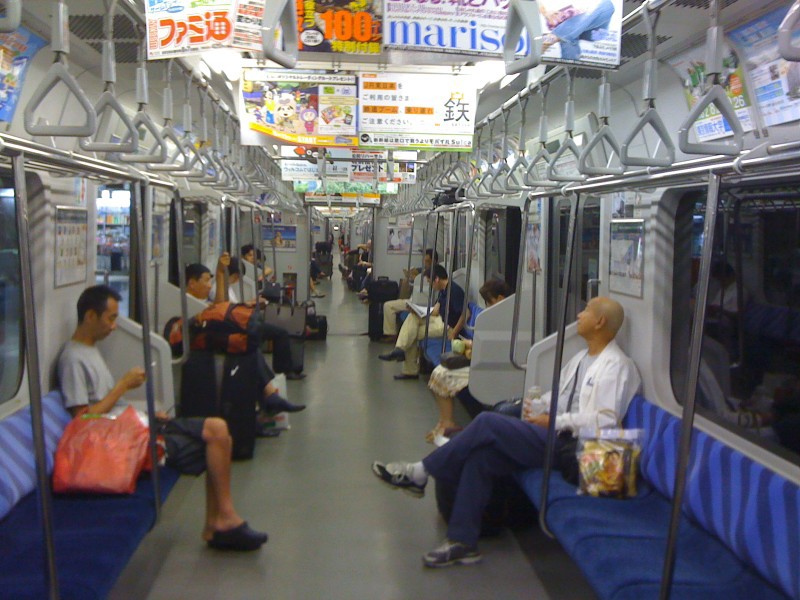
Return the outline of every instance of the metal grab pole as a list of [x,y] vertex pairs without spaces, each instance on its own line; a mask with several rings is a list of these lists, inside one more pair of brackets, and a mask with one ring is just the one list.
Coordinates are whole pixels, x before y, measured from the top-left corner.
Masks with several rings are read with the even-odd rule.
[[525,201],[523,208],[523,219],[521,236],[522,240],[519,247],[519,255],[517,271],[516,287],[514,297],[514,303],[509,356],[511,364],[518,370],[525,371],[528,364],[521,364],[516,362],[516,349],[518,333],[524,270],[526,251],[527,229],[529,221],[529,209],[532,201],[529,196]]
[[231,254],[239,259],[239,296],[240,302],[245,302],[244,277],[244,267],[239,256],[238,248],[241,246],[241,217],[243,209],[241,203],[237,202],[236,207],[236,217],[235,244],[231,246]]
[[180,357],[172,361],[172,365],[181,365],[188,361],[190,348],[190,341],[188,309],[188,302],[186,288],[186,283],[184,257],[184,236],[183,203],[179,194],[176,190],[173,194],[172,204],[173,208],[172,212],[175,216],[176,221],[175,225],[176,231],[176,246],[175,250],[178,267],[178,279],[180,291],[181,306],[182,352]]
[[15,192],[16,218],[19,240],[20,263],[22,286],[21,290],[24,321],[24,341],[31,415],[31,425],[35,454],[37,481],[38,510],[41,521],[44,540],[45,586],[48,590],[48,595],[51,600],[57,600],[60,596],[55,557],[55,545],[53,533],[53,519],[50,480],[47,470],[42,405],[41,380],[35,310],[36,305],[34,297],[33,270],[30,241],[24,154],[17,154],[12,158]]
[[[442,338],[442,344],[441,349],[444,354],[446,346],[446,341],[449,336],[449,313],[451,302],[451,296],[453,281],[453,273],[455,269],[455,248],[457,233],[459,208],[457,206],[451,214],[451,226],[450,245],[449,249],[451,260],[448,261],[450,269],[448,276],[448,282],[445,306],[445,310],[443,314],[444,328]],[[466,298],[466,292],[464,296]]]
[[415,216],[413,213],[411,216],[411,242],[409,246],[409,249],[407,265],[407,271],[410,272],[411,270],[412,258],[414,246],[413,242],[414,238],[414,234]]
[[[425,213],[425,227],[423,231],[423,253],[427,252],[428,246],[430,218],[431,212]],[[433,266],[437,263],[433,256],[437,253],[434,247],[431,254],[431,268],[429,271],[429,282],[430,282]],[[424,286],[424,272],[422,277],[420,279],[420,285],[419,292],[422,293]],[[412,235],[413,237],[413,230]]]
[[[270,212],[270,219],[272,238],[271,242],[273,262],[273,277],[276,282],[277,280],[277,254],[275,242],[275,218],[274,213]],[[281,298],[284,296],[281,294]]]
[[147,190],[142,195],[142,184],[137,182],[134,186],[134,192],[131,204],[131,235],[136,241],[137,255],[136,273],[142,332],[147,410],[150,425],[149,448],[151,462],[153,466],[151,475],[154,489],[154,506],[156,514],[155,523],[159,520],[161,512],[161,495],[160,476],[158,468],[157,435],[155,427],[156,417],[153,364],[151,346],[151,335],[149,319],[149,308],[147,304],[147,278],[146,251],[143,241],[142,199],[146,196]]
[[[265,282],[263,276],[261,276],[261,280],[258,279],[262,272],[259,268],[259,257],[260,251],[256,252],[256,235],[257,231],[256,222],[256,207],[251,204],[250,210],[251,237],[253,248],[254,260],[253,264],[254,268],[254,279],[256,290],[256,300],[258,300],[261,291],[263,291],[263,286]],[[240,260],[244,260],[243,257],[240,256]],[[241,267],[244,267],[243,262]],[[261,285],[258,284],[260,280]]]
[[710,173],[707,194],[702,255],[694,310],[689,360],[682,416],[677,468],[675,475],[671,519],[663,568],[660,595],[660,600],[668,600],[671,591],[675,562],[675,554],[687,473],[693,433],[693,425],[697,388],[702,350],[703,325],[705,320],[711,264],[713,257],[713,250],[721,177]]
[[565,340],[565,334],[572,268],[572,264],[576,248],[577,232],[577,220],[581,205],[581,196],[577,196],[575,203],[571,207],[567,248],[564,267],[562,302],[558,317],[557,342],[552,381],[551,400],[549,412],[550,416],[547,433],[544,469],[539,516],[539,523],[542,530],[548,537],[555,538],[547,526],[546,520],[549,485],[556,439],[555,422],[558,406],[562,363]]
[[[430,318],[430,313],[432,305],[433,294],[434,268],[435,265],[432,264],[430,276],[429,291],[427,307],[427,312],[425,322],[425,329],[424,342],[426,347],[429,338]],[[433,213],[436,219],[436,224],[434,236],[433,251],[435,254],[438,241],[440,214]]]
[[[476,208],[474,204],[470,202],[469,205],[471,217],[472,219],[471,224],[472,234],[468,241],[467,258],[466,257],[467,262],[464,295],[464,300],[462,308],[462,314],[465,314],[468,309],[468,298],[470,289],[472,269],[472,255],[474,247],[474,241],[478,234],[478,224]],[[465,221],[465,234],[467,229]]]

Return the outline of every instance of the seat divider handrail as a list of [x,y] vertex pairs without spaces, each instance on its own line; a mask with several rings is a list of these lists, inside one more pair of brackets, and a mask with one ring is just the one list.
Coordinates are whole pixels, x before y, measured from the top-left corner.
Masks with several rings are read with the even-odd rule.
[[6,0],[5,5],[5,15],[0,20],[0,33],[11,33],[20,27],[21,20],[22,4],[21,0]]
[[526,364],[518,363],[516,357],[516,350],[518,334],[523,280],[526,249],[525,244],[527,229],[529,221],[529,211],[532,200],[528,196],[523,205],[521,237],[523,241],[519,245],[519,254],[517,270],[516,288],[515,290],[509,354],[509,358],[513,367],[524,372],[527,368]]
[[780,25],[778,31],[778,46],[781,57],[785,60],[793,62],[800,61],[800,49],[792,43],[794,29],[800,19],[800,0],[795,0],[783,21]]
[[183,365],[188,361],[190,349],[190,340],[188,306],[184,265],[184,237],[183,202],[179,193],[175,191],[172,198],[172,214],[175,218],[176,244],[175,252],[178,265],[178,281],[180,292],[180,299],[182,323],[181,322],[182,334],[182,352],[180,357],[173,359],[172,364],[179,366]]
[[38,490],[37,498],[43,539],[43,550],[45,585],[50,600],[58,600],[60,596],[56,563],[56,557],[50,477],[47,468],[47,452],[44,434],[44,420],[42,404],[41,377],[38,346],[37,323],[35,307],[32,247],[30,236],[27,186],[25,172],[25,155],[21,153],[12,157],[12,164],[14,183],[16,223],[18,234],[22,302],[25,337],[24,347],[31,415],[31,425]]
[[[52,39],[51,46],[55,56],[55,60],[26,104],[23,121],[25,130],[32,136],[86,137],[95,135],[97,125],[97,116],[94,108],[75,77],[68,72],[67,61],[69,50],[68,9],[63,0],[54,0],[52,23]],[[85,117],[85,122],[81,125],[67,125],[57,124],[53,125],[36,121],[35,114],[39,107],[59,83],[63,83],[75,97]]]
[[[706,72],[711,81],[711,86],[703,97],[699,99],[679,128],[679,148],[686,154],[695,154],[737,156],[742,150],[744,133],[742,125],[720,81],[722,70],[722,58],[724,38],[723,28],[718,25],[719,9],[718,0],[712,0],[710,8],[711,22],[707,33],[706,50]],[[711,105],[715,105],[729,125],[733,133],[733,140],[724,142],[689,142],[689,134],[697,120]]]
[[552,472],[552,464],[555,452],[556,433],[555,426],[555,415],[557,415],[560,391],[561,373],[565,340],[565,333],[570,292],[570,282],[573,271],[572,267],[576,249],[578,215],[581,207],[581,196],[576,194],[576,200],[571,205],[567,247],[565,259],[562,286],[561,306],[558,313],[557,337],[552,379],[551,396],[549,411],[550,418],[548,422],[544,463],[544,475],[541,490],[541,496],[539,516],[539,525],[543,532],[550,537],[554,537],[547,524],[547,514],[550,477]]

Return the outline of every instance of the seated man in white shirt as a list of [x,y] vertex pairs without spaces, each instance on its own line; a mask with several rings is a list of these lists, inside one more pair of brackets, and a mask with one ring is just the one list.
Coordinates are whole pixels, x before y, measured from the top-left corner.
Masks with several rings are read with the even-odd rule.
[[[477,547],[482,514],[491,496],[494,479],[525,469],[543,466],[550,415],[544,414],[522,420],[496,413],[483,412],[459,434],[418,463],[373,463],[373,473],[385,483],[422,498],[429,475],[455,487],[456,494],[445,541],[441,547],[424,555],[425,566],[434,567],[476,563],[482,559]],[[562,369],[555,426],[559,433],[556,450],[575,443],[574,438],[582,427],[610,427],[616,424],[608,410],[621,419],[642,382],[633,361],[624,354],[614,339],[625,318],[622,306],[611,298],[599,297],[593,299],[577,317],[577,332],[586,341],[587,349],[574,356]],[[565,470],[576,465],[574,460],[571,465],[558,465]]]

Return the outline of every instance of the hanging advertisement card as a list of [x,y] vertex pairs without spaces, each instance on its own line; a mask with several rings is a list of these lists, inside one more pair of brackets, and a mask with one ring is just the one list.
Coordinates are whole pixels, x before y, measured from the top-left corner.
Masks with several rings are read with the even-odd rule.
[[[735,46],[744,62],[744,67],[749,73],[755,97],[767,126],[778,125],[800,119],[800,63],[786,61],[781,57],[778,49],[777,32],[788,10],[788,6],[773,11],[729,33],[729,38]],[[793,44],[797,45],[800,38],[800,32],[796,31],[793,35]]]
[[607,69],[619,68],[622,30],[623,0],[537,0],[543,36],[542,47],[542,61],[550,63],[563,63]]
[[11,122],[13,118],[28,68],[30,62],[36,54],[46,43],[43,39],[22,27],[20,27],[12,33],[0,34],[0,52],[2,52],[2,61],[0,61],[0,122]]
[[359,140],[361,148],[403,148],[429,150],[470,151],[472,144],[477,97],[474,80],[465,76],[433,74],[362,73],[359,79]]
[[[384,47],[395,50],[412,50],[499,58],[503,52],[503,41],[507,18],[508,1],[476,0],[432,2],[428,0],[385,0],[384,5]],[[522,35],[516,53],[520,55],[528,55],[528,40]]]
[[[721,81],[745,132],[753,131],[754,127],[750,111],[751,103],[745,80],[743,69],[738,56],[730,47],[725,45]],[[706,92],[705,63],[705,47],[700,46],[667,61],[684,79],[684,93],[690,110]],[[732,135],[732,130],[715,105],[711,104],[697,120],[694,127],[698,143],[722,138]]]
[[[281,150],[281,157],[288,160],[281,160],[282,181],[302,181],[319,180],[322,172],[318,148],[299,146],[290,146],[282,145]],[[352,150],[345,148],[327,148],[324,153],[327,160],[325,167],[325,178],[327,182],[342,181],[350,181]],[[301,157],[305,160],[297,160]]]
[[643,294],[644,262],[644,219],[615,219],[610,223],[611,242],[610,247],[609,291],[641,298]]
[[356,115],[357,101],[355,76],[318,73],[305,73],[293,71],[274,71],[256,68],[244,68],[242,76],[242,98],[244,110],[240,112],[242,125],[241,140],[244,145],[262,145],[268,136],[301,145],[344,147],[357,146],[356,129]]
[[332,2],[328,0],[296,0],[299,50],[303,52],[320,52],[355,55],[377,55],[381,52],[382,32],[382,3],[372,0],[354,0],[350,2]]
[[379,206],[381,198],[380,194],[368,193],[344,193],[338,194],[330,193],[326,194],[322,193],[306,193],[304,197],[306,204],[324,205],[329,204],[333,205],[340,204],[357,204],[365,206]]
[[205,0],[201,2],[194,0],[147,0],[145,4],[146,14],[147,60],[161,59],[194,54],[206,50],[217,48],[230,47],[233,41],[235,0]]
[[408,254],[411,248],[412,242],[412,229],[410,228],[389,227],[387,233],[387,254]]
[[[330,194],[353,193],[374,193],[376,190],[371,182],[329,181],[324,184],[319,180],[311,181],[296,181],[293,185],[293,191],[300,193],[323,192]],[[398,184],[390,182],[379,182],[377,188],[377,194],[396,195],[398,192]]]
[[[389,151],[353,150],[352,155],[353,160],[351,164],[350,181],[374,182],[375,178],[375,171],[377,165],[377,181],[383,183],[389,182],[388,168],[387,163]],[[394,165],[391,179],[392,183],[409,184],[416,182],[416,163],[411,161],[417,161],[417,151],[394,151],[392,159]]]
[[539,223],[528,223],[526,234],[526,264],[527,272],[532,273],[537,273],[541,271],[541,227]]
[[233,38],[231,43],[232,47],[254,52],[261,52],[263,47],[262,44],[261,31],[264,8],[264,0],[237,0],[234,15],[234,27]]

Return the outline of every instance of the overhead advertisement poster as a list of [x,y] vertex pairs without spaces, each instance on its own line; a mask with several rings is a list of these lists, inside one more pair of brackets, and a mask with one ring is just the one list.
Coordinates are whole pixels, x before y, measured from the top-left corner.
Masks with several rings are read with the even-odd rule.
[[621,46],[623,7],[623,0],[538,0],[538,4],[543,35],[542,42],[542,62],[575,64],[606,69],[619,67]]
[[0,34],[0,122],[11,122],[18,102],[29,64],[38,51],[46,44],[44,40],[23,27],[19,27],[12,33]]
[[350,147],[358,145],[356,134],[357,92],[355,76],[320,73],[309,73],[251,68],[244,68],[242,76],[242,97],[245,110],[241,111],[242,143],[249,145],[263,145],[265,135],[294,144],[333,147]]
[[145,4],[146,16],[147,56],[149,60],[194,54],[201,51],[217,48],[230,47],[233,41],[235,0],[204,0],[200,2],[196,0],[147,0]]
[[[723,56],[721,82],[745,132],[753,131],[754,127],[750,109],[752,105],[745,81],[744,73],[737,54],[726,45]],[[690,110],[706,92],[705,61],[705,47],[699,46],[672,59],[667,60],[668,64],[684,78],[683,83],[684,93]],[[698,143],[723,138],[733,134],[731,127],[713,103],[698,118],[694,127]]]
[[[771,12],[729,33],[729,37],[739,52],[749,73],[755,97],[767,126],[778,125],[800,119],[800,63],[785,61],[780,55],[777,42],[777,32],[788,10],[787,6]],[[793,45],[798,45],[800,33],[796,31],[793,36]]]
[[[281,180],[286,181],[314,181],[319,179],[321,175],[320,162],[317,152],[311,151],[307,148],[283,145],[281,149]],[[330,148],[324,153],[329,159],[337,159],[327,161],[325,172],[327,181],[348,181],[350,178],[351,162],[339,160],[352,158],[351,150],[347,149]]]
[[411,161],[417,161],[417,151],[395,151],[392,156],[393,168],[391,180],[389,178],[387,163],[388,159],[388,151],[361,150],[355,150],[351,152],[352,158],[350,180],[361,182],[373,182],[376,178],[375,174],[377,169],[377,181],[382,183],[389,182],[404,184],[412,184],[416,182],[416,163]]
[[[427,51],[476,56],[501,57],[503,52],[503,41],[507,19],[508,1],[490,0],[437,1],[425,0],[384,0],[384,46],[389,49]],[[526,36],[520,36],[517,54],[528,55],[528,44]]]
[[382,21],[381,16],[382,2],[371,0],[354,0],[350,2],[332,2],[328,0],[296,0],[299,50],[305,52],[320,52],[355,55],[377,55],[381,52],[382,32]]
[[362,73],[359,78],[359,146],[363,148],[467,151],[471,150],[477,101],[476,87],[472,78],[458,75],[447,76],[439,74],[393,73]]

